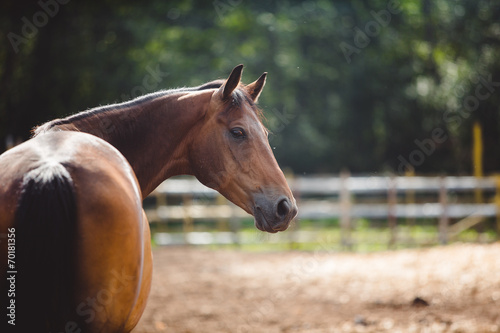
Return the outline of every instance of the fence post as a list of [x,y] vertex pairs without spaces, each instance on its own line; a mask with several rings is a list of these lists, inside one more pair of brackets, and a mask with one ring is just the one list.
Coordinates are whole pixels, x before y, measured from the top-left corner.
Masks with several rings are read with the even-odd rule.
[[[288,248],[291,250],[295,250],[300,249],[300,245],[298,237],[299,237],[300,224],[300,220],[296,217],[291,222],[287,233],[288,237]],[[299,205],[300,203],[300,199],[301,193],[296,185],[296,181],[294,173],[291,169],[287,169],[283,171],[289,185],[290,185],[293,195],[296,200],[296,204]]]
[[[483,177],[483,165],[482,160],[483,150],[482,135],[482,131],[481,126],[477,120],[473,126],[473,137],[474,141],[473,148],[473,163],[474,177],[478,179]],[[478,186],[474,191],[475,199],[476,203],[483,203],[483,194],[481,189]]]
[[236,216],[235,210],[240,208],[239,207],[231,206],[231,216],[229,221],[230,229],[232,233],[232,238],[233,244],[238,245],[236,246],[241,246],[240,232],[241,230],[241,223],[240,219]]
[[[482,130],[481,125],[479,121],[475,121],[473,125],[473,149],[472,153],[473,157],[473,168],[474,176],[477,181],[483,177],[483,149]],[[475,201],[478,205],[484,203],[482,190],[478,185],[474,191]],[[479,224],[477,228],[478,232],[478,237],[479,239],[484,232],[483,224]]]
[[440,244],[447,244],[448,240],[448,226],[449,222],[448,209],[448,203],[446,183],[446,177],[441,177],[440,181],[439,200],[441,208],[441,214],[439,222],[439,233],[438,237]]
[[183,223],[183,231],[184,235],[185,243],[188,243],[187,239],[188,237],[188,233],[192,232],[194,229],[193,223],[193,219],[191,214],[192,196],[188,194],[184,194],[186,195],[183,195],[183,210],[184,214]]
[[350,250],[352,249],[351,230],[351,220],[350,216],[351,210],[350,194],[347,182],[350,176],[349,171],[343,170],[340,175],[341,184],[340,189],[340,221],[341,243],[342,247]]
[[[406,219],[406,223],[409,229],[409,233],[410,243],[415,243],[415,236],[414,238],[415,230],[415,217],[413,216],[407,216]],[[409,205],[414,205],[416,202],[415,194],[415,190],[413,189],[408,189],[406,192],[406,204]],[[415,179],[412,177],[415,177],[415,172],[413,166],[410,170],[406,171],[405,176],[405,177],[409,177],[406,179]]]
[[390,236],[388,246],[389,248],[393,248],[396,244],[397,232],[397,218],[396,214],[397,194],[397,182],[395,177],[392,174],[388,180],[388,191],[387,196],[388,204],[388,225],[390,229]]
[[[167,192],[163,193],[159,191],[155,193],[156,201],[156,211],[158,216],[159,208],[162,207],[166,207],[168,203],[167,200]],[[163,231],[169,231],[169,223],[168,219],[162,220],[159,216],[158,218],[158,222],[162,222],[160,224],[161,227],[159,229]]]
[[[228,221],[226,218],[218,216],[216,220],[216,230],[220,232],[229,230]],[[228,204],[227,199],[223,196],[221,194],[217,194],[216,198],[216,202],[217,208],[220,206],[224,206]]]

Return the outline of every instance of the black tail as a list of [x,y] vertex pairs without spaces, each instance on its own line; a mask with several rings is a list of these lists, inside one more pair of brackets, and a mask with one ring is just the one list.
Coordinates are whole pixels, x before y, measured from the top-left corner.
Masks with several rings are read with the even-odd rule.
[[74,314],[76,307],[74,296],[76,249],[75,244],[77,211],[74,187],[71,176],[64,166],[56,162],[49,162],[31,171],[24,176],[21,195],[18,204],[15,223],[16,253],[15,267],[16,271],[16,294],[15,298],[16,310],[15,331],[24,332],[66,332],[68,328],[78,324]]

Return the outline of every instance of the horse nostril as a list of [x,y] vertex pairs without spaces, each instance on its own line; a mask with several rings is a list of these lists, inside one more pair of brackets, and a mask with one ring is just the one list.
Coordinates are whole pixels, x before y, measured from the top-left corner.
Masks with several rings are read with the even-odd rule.
[[290,203],[288,199],[286,198],[280,201],[277,206],[277,213],[279,217],[283,218],[287,216],[290,210]]

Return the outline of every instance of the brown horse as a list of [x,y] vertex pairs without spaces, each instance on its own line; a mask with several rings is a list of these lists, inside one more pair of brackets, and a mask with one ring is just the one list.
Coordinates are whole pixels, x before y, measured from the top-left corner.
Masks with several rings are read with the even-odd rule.
[[1,320],[11,331],[28,332],[129,332],[135,327],[145,307],[152,279],[152,259],[149,228],[141,201],[168,177],[183,174],[195,175],[203,184],[213,188],[255,217],[255,224],[258,229],[272,233],[285,230],[297,212],[294,198],[268,144],[267,132],[260,119],[260,111],[255,105],[265,83],[266,73],[249,85],[240,84],[243,65],[235,67],[227,80],[213,81],[198,87],[163,91],[144,96],[128,102],[101,107],[47,123],[36,129],[34,138],[0,155],[0,234],[4,237],[0,243],[3,309],[9,315]]

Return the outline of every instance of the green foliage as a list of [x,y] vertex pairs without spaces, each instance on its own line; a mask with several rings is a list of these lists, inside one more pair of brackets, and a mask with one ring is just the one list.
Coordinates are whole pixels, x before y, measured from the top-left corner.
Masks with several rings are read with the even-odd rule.
[[[438,238],[438,227],[433,223],[427,223],[419,220],[418,225],[410,226],[400,224],[397,228],[395,244],[389,245],[391,232],[387,225],[387,221],[382,221],[377,225],[365,220],[358,220],[350,233],[351,247],[342,246],[342,232],[337,223],[331,220],[323,221],[311,221],[301,220],[299,232],[310,232],[307,240],[297,241],[298,235],[289,230],[285,233],[271,234],[264,234],[255,229],[253,225],[249,224],[238,230],[237,237],[239,244],[221,244],[199,245],[211,248],[222,248],[237,249],[245,251],[265,252],[291,250],[322,252],[332,252],[351,251],[363,253],[412,248],[422,248],[440,245]],[[496,239],[496,235],[493,229],[488,229],[484,232],[480,233],[473,229],[469,229],[454,237],[450,242],[474,243],[472,242],[493,243]],[[179,239],[183,239],[184,235],[180,231],[170,228],[164,230],[152,228],[153,238],[156,232],[167,232]],[[204,229],[205,225],[194,226],[196,231],[210,232]]]
[[[499,119],[500,91],[500,63],[496,60],[500,50],[500,5],[494,1],[457,0],[363,1],[266,1],[220,0],[209,2],[191,0],[135,2],[107,0],[95,3],[73,1],[58,5],[58,12],[29,36],[24,36],[26,21],[34,23],[34,14],[44,11],[39,2],[4,1],[0,6],[0,34],[4,37],[0,52],[0,152],[7,137],[26,139],[32,127],[45,121],[102,104],[124,100],[155,90],[199,84],[217,78],[224,78],[235,65],[245,63],[244,82],[252,82],[264,71],[269,72],[268,83],[260,101],[272,133],[270,140],[280,164],[297,172],[339,172],[343,167],[355,172],[399,172],[401,157],[408,160],[411,153],[421,148],[414,142],[432,138],[433,129],[443,129],[446,137],[415,169],[420,173],[470,173],[471,125],[476,119],[483,125],[485,149],[485,172],[495,172],[500,164],[500,123]],[[465,105],[484,80],[493,82],[490,92],[483,87],[479,92],[490,94],[475,105]],[[14,47],[8,33],[22,37],[24,41]],[[156,77],[147,77],[156,70]]]

